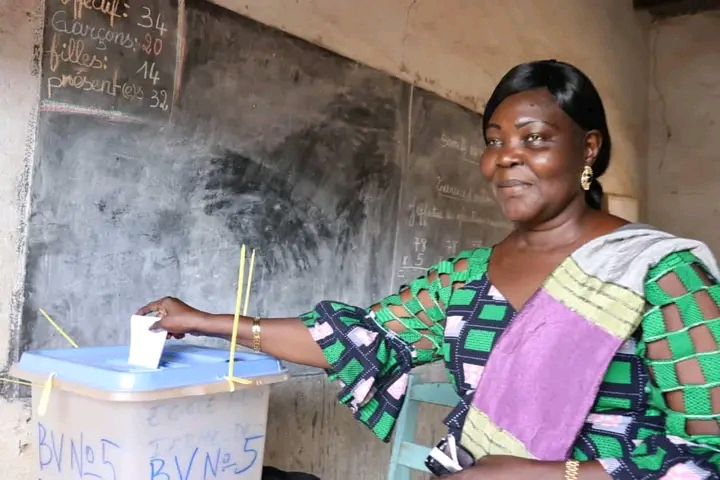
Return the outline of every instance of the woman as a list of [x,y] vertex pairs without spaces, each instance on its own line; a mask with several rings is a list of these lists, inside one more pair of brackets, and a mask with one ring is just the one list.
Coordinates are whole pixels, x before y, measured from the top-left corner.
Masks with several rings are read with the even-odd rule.
[[[502,212],[516,228],[498,245],[464,252],[439,264],[395,294],[367,308],[326,301],[299,317],[267,320],[241,317],[238,342],[287,361],[324,368],[343,388],[338,398],[381,439],[387,442],[403,402],[408,373],[415,366],[443,359],[462,401],[446,419],[449,435],[442,445],[455,441],[472,457],[463,470],[447,476],[456,480],[515,478],[645,479],[674,478],[720,479],[720,291],[716,261],[703,243],[676,237],[643,225],[631,224],[601,211],[602,189],[597,180],[609,167],[611,144],[603,104],[591,81],[574,66],[552,60],[517,65],[504,76],[488,101],[482,124],[486,147],[479,164],[482,174],[492,187]],[[158,325],[179,337],[187,333],[230,337],[232,315],[212,315],[192,308],[177,299],[165,298],[140,309],[138,313],[160,312]]]

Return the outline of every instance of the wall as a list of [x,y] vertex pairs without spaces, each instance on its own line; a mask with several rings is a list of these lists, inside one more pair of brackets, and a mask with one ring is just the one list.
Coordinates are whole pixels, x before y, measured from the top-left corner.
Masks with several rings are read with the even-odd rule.
[[657,225],[679,235],[692,236],[708,243],[716,255],[720,257],[720,231],[716,223],[720,217],[720,204],[717,199],[720,175],[720,45],[720,11],[668,19],[654,25],[652,31],[652,77],[650,95],[650,143],[648,167],[648,219]]
[[[18,318],[13,312],[18,312],[19,287],[22,280],[23,252],[22,247],[24,218],[27,201],[27,184],[30,162],[33,154],[35,121],[39,84],[37,76],[37,42],[43,13],[40,0],[1,0],[0,8],[0,212],[0,317],[0,371],[6,371],[9,345],[8,333]],[[22,403],[8,403],[0,399],[0,462],[3,466],[2,479],[31,479],[31,452],[28,427],[29,409]]]
[[[630,218],[637,218],[638,198],[642,198],[642,176],[647,142],[648,18],[633,13],[630,0],[621,2],[558,0],[542,2],[515,0],[512,10],[505,2],[486,1],[481,8],[469,0],[449,0],[442,2],[371,0],[360,2],[329,0],[217,0],[217,3],[428,88],[471,108],[481,109],[495,83],[508,68],[521,61],[553,57],[575,63],[591,76],[605,99],[615,143],[614,163],[603,184],[612,195],[610,207]],[[17,290],[21,280],[24,197],[22,189],[27,161],[32,153],[33,114],[37,97],[37,82],[33,74],[34,36],[39,14],[38,0],[2,0],[0,8],[0,136],[0,269],[6,274],[0,277],[0,349],[5,348]],[[390,449],[354,423],[348,410],[335,404],[335,389],[318,376],[296,379],[275,389],[271,403],[268,458],[275,465],[316,472],[326,480],[383,478]],[[0,405],[0,462],[3,466],[3,479],[29,479],[33,450],[27,447],[27,412],[22,404]],[[438,422],[423,429],[424,440],[438,437]],[[278,441],[283,433],[292,435],[289,442]]]
[[609,207],[626,217],[636,220],[638,206],[635,200],[643,196],[642,166],[645,162],[647,146],[648,16],[634,13],[631,0],[609,2],[601,0],[575,2],[568,0],[551,0],[543,2],[516,0],[509,9],[507,2],[494,1],[448,0],[443,2],[384,0],[366,0],[361,7],[350,8],[347,1],[325,0],[213,0],[218,4],[326,47],[434,91],[465,106],[481,111],[495,84],[509,68],[520,62],[543,58],[555,58],[573,63],[586,72],[600,91],[607,109],[615,149],[612,166],[603,181],[606,192],[614,194]]

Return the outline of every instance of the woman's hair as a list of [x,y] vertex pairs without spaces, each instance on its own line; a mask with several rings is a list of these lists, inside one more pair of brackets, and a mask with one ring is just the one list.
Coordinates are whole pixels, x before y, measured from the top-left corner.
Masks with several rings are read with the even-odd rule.
[[609,165],[611,150],[611,139],[608,129],[604,107],[598,91],[587,76],[577,68],[567,63],[551,60],[543,60],[517,65],[506,73],[494,90],[485,108],[483,115],[483,135],[485,135],[489,120],[499,105],[508,97],[514,94],[534,89],[545,88],[553,95],[561,109],[578,125],[586,131],[597,130],[602,136],[602,145],[592,166],[593,172],[593,179],[589,190],[585,192],[585,200],[590,207],[598,210],[602,208],[603,190],[597,178],[604,174]]

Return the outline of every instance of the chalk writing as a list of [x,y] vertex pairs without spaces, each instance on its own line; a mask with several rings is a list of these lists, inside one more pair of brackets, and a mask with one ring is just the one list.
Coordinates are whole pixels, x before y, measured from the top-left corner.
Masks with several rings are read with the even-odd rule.
[[183,3],[176,14],[168,2],[157,0],[56,0],[48,3],[45,37],[45,55],[43,65],[43,103],[77,105],[78,109],[87,108],[115,113],[142,114],[164,118],[171,112],[175,89],[177,38],[175,32]]
[[417,226],[422,227],[427,226],[426,216],[424,210],[418,207],[415,200],[408,206],[409,215],[408,216],[408,227],[414,227],[417,222]]
[[51,28],[54,32],[61,33],[78,38],[87,38],[93,41],[97,50],[102,51],[107,50],[109,44],[120,46],[126,49],[132,49],[137,46],[136,42],[132,35],[121,31],[117,31],[106,27],[96,27],[86,23],[76,20],[68,20],[68,12],[63,10],[59,10],[52,15],[50,24]]
[[[73,14],[75,19],[81,19],[85,11],[85,10],[99,12],[105,15],[111,26],[113,26],[116,19],[127,17],[126,13],[121,15],[118,13],[120,5],[121,5],[120,0],[64,0],[60,0],[61,4],[68,5],[72,1],[73,5]],[[127,3],[122,4],[125,8],[130,8]]]
[[[479,238],[490,245],[505,236],[513,225],[503,221],[495,200],[492,187],[483,177],[480,164],[485,148],[482,132],[482,117],[459,107],[447,105],[435,107],[441,101],[431,94],[418,91],[414,93],[412,106],[422,106],[421,110],[412,110],[409,125],[410,147],[407,152],[406,168],[403,172],[393,262],[393,290],[420,276],[428,274],[428,270],[437,264],[464,251],[475,249]],[[423,248],[418,248],[418,239],[426,239]]]
[[471,144],[464,137],[454,138],[443,132],[441,136],[440,141],[442,147],[454,150],[474,158],[479,158],[482,153],[482,148]]
[[159,77],[159,73],[156,69],[155,62],[151,62],[145,61],[135,73],[141,74],[144,79],[148,79],[152,80],[153,84],[154,85],[158,83],[160,79]]
[[478,211],[473,209],[469,210],[465,207],[459,207],[454,209],[444,208],[439,208],[431,202],[413,202],[409,206],[408,226],[412,227],[417,223],[418,226],[427,226],[427,219],[450,220],[489,226],[500,228],[512,228],[512,223],[506,221],[489,219],[482,216]]
[[414,266],[419,266],[423,265],[424,260],[424,256],[427,249],[427,238],[415,237],[414,244],[414,251],[415,257],[414,262]]
[[38,421],[38,455],[40,471],[48,471],[54,474],[62,474],[64,478],[93,478],[101,480],[118,480],[118,470],[121,458],[121,448],[119,444],[107,438],[89,439],[82,432],[74,436],[61,432],[56,431]]
[[154,457],[149,460],[149,480],[207,480],[221,478],[227,478],[228,475],[239,476],[248,471],[256,464],[261,454],[263,443],[264,435],[252,435],[247,437],[239,444],[243,447],[233,445],[229,448],[221,447],[202,448],[196,447],[191,449],[188,455],[172,455],[164,458]]
[[493,198],[484,190],[477,191],[473,188],[469,187],[461,187],[450,183],[439,175],[436,179],[436,190],[443,196],[447,198],[465,201],[482,205],[490,205],[494,203]]
[[[462,250],[480,248],[485,242],[476,239],[486,237],[494,238],[512,229],[512,223],[489,216],[490,210],[486,208],[475,207],[472,202],[449,202],[439,199],[437,205],[434,201],[413,199],[407,208],[407,225],[411,230],[406,244],[398,252],[399,260],[395,277],[400,283],[404,284],[425,273],[430,266],[455,255]],[[486,227],[493,229],[489,233],[484,232]],[[459,229],[451,224],[459,225]]]
[[457,252],[459,240],[446,240],[445,243],[445,253],[449,255],[453,255]]
[[169,107],[167,90],[162,89],[160,90],[154,90],[153,89],[151,99],[152,97],[153,103],[149,104],[150,108],[159,108],[163,110],[163,111],[167,111]]
[[58,39],[57,35],[53,35],[50,53],[50,68],[52,72],[56,72],[61,62],[67,64],[71,64],[88,69],[107,69],[107,56],[98,57],[96,54],[84,53],[85,45],[83,40],[78,40],[72,37],[67,40],[61,47],[58,44]]
[[161,54],[162,50],[163,43],[161,38],[155,38],[150,33],[146,33],[141,47],[144,52],[148,55],[153,55],[157,56]]
[[158,12],[155,16],[152,10],[146,6],[141,6],[142,12],[143,12],[137,25],[143,28],[150,29],[154,28],[159,31],[160,35],[164,35],[166,31],[164,22],[162,20],[162,14]]
[[413,244],[413,252],[409,255],[403,255],[402,260],[402,267],[422,267],[425,263],[425,259],[428,243],[427,238],[415,236]]
[[118,72],[114,71],[112,79],[102,80],[92,79],[87,75],[80,74],[76,75],[64,75],[57,77],[48,77],[48,99],[52,98],[55,90],[60,88],[71,87],[78,90],[103,93],[109,96],[115,97],[120,96],[125,99],[130,100],[142,100],[144,97],[144,92],[141,86],[128,82],[118,83]]

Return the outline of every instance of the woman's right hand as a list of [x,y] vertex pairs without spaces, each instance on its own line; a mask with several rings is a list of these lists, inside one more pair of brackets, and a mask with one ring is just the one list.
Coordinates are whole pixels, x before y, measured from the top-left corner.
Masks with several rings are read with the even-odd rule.
[[135,314],[144,316],[150,313],[157,313],[159,319],[150,328],[150,330],[166,330],[168,333],[168,337],[183,338],[186,334],[203,335],[203,325],[207,320],[209,314],[194,308],[174,297],[166,297],[161,299],[154,301],[139,309]]
[[[138,310],[137,315],[145,315],[155,312],[159,314],[158,320],[149,329],[161,329],[168,332],[168,337],[181,338],[188,334],[231,340],[234,327],[234,314],[212,314],[198,310],[173,297],[167,297],[152,302]],[[261,345],[262,351],[281,360],[326,369],[330,366],[319,345],[313,338],[308,329],[299,317],[266,319],[262,322]],[[252,331],[253,319],[240,315],[236,340],[238,344],[248,348],[253,346],[253,338]]]

